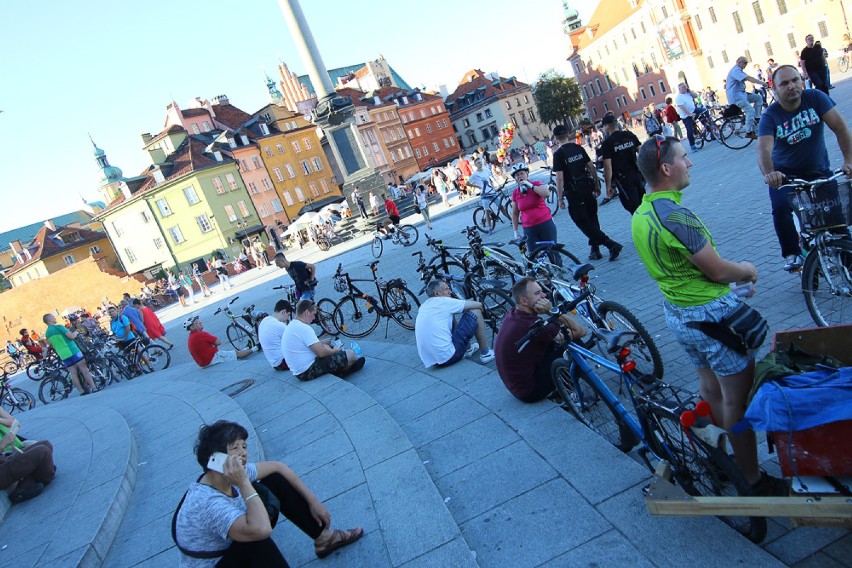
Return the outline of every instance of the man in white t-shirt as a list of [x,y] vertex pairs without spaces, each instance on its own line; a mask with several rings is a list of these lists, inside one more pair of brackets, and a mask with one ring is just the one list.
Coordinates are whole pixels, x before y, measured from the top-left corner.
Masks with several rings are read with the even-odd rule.
[[293,309],[292,305],[286,300],[278,300],[275,305],[273,313],[262,320],[258,326],[258,337],[264,353],[268,361],[273,368],[280,371],[289,370],[281,346],[283,334],[289,321],[290,322]]
[[286,327],[282,336],[281,344],[283,356],[294,375],[302,381],[312,380],[324,374],[334,374],[341,378],[363,368],[365,361],[365,357],[357,357],[354,351],[331,346],[332,339],[319,340],[310,324],[314,321],[317,311],[317,307],[313,300],[300,300],[296,306],[295,317]]
[[763,88],[767,88],[769,84],[764,81],[750,76],[744,72],[748,62],[746,57],[740,56],[728,74],[726,80],[726,94],[729,104],[734,104],[740,107],[745,113],[745,128],[748,138],[757,139],[756,128],[763,106],[763,97],[757,93],[747,93],[745,83],[750,82]]
[[694,120],[695,102],[692,94],[685,83],[680,83],[678,86],[679,93],[675,98],[674,105],[678,114],[686,129],[688,141],[692,152],[696,152],[698,149],[695,144],[694,129]]
[[[494,360],[494,351],[488,348],[481,303],[452,298],[450,289],[446,282],[434,279],[427,287],[428,299],[420,306],[415,324],[415,334],[418,353],[426,368],[435,365],[442,367],[452,365],[466,356],[472,356],[476,351],[476,345],[470,342],[475,335],[479,348],[480,362],[484,364]],[[457,322],[453,326],[455,314],[461,314]]]

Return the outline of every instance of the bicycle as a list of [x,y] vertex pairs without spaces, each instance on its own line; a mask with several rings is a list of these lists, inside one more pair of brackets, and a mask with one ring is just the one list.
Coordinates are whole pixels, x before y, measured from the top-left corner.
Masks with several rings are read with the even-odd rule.
[[0,406],[9,413],[13,413],[17,410],[23,412],[32,409],[36,405],[36,401],[32,394],[23,389],[11,386],[8,381],[8,376],[5,372],[0,375]]
[[[725,432],[703,419],[691,425],[685,417],[712,416],[706,403],[697,402],[692,394],[637,371],[635,363],[631,358],[631,346],[638,334],[633,331],[613,331],[591,329],[607,347],[607,353],[617,356],[614,362],[597,355],[575,342],[567,342],[563,356],[552,364],[551,370],[555,386],[563,399],[563,407],[584,425],[597,433],[620,450],[626,452],[641,444],[638,454],[651,472],[659,471],[648,455],[664,462],[670,475],[668,481],[679,484],[689,495],[751,495],[750,486],[727,452],[724,439]],[[587,290],[578,297],[554,308],[548,318],[539,320],[514,344],[521,352],[532,337],[548,324],[556,324],[567,335],[567,327],[558,319],[572,311],[591,293]],[[765,517],[718,517],[757,544],[765,538],[767,526]],[[591,364],[610,371],[615,378],[607,383],[600,377]]]
[[545,200],[551,211],[551,216],[556,215],[559,210],[558,193],[556,182],[556,174],[550,166],[543,166],[542,169],[550,171],[547,185],[550,193]]
[[[226,335],[231,346],[237,350],[241,350],[250,349],[259,344],[257,334],[251,312],[254,308],[253,304],[244,310],[244,314],[236,315],[232,312],[231,307],[240,297],[235,295],[225,306],[221,306],[214,312],[213,316],[223,312],[233,321],[226,327]],[[284,288],[284,286],[273,288],[275,289]]]
[[468,261],[458,256],[454,255],[451,251],[468,251],[468,247],[455,247],[444,245],[442,240],[433,239],[426,233],[426,244],[438,255],[433,257],[426,263],[430,266],[439,266],[442,273],[452,274],[461,277],[465,275],[469,268]]
[[[345,294],[338,303],[333,313],[332,318],[340,334],[352,338],[362,338],[372,332],[378,326],[381,316],[394,321],[405,329],[414,331],[417,310],[421,304],[412,291],[407,288],[404,279],[396,278],[386,282],[377,273],[379,261],[375,260],[368,264],[373,278],[361,279],[351,279],[349,274],[342,271],[342,264],[338,266],[335,280],[339,282],[339,289],[345,289]],[[363,292],[354,283],[357,282],[373,282],[379,299]]]
[[838,179],[845,176],[842,170],[836,170],[830,177],[809,181],[798,179],[788,179],[778,190],[788,190],[792,208],[800,227],[800,234],[805,256],[802,272],[802,290],[809,313],[817,325],[823,327],[838,324],[849,323],[852,316],[852,244],[848,228],[852,219],[852,199],[849,179],[837,184]]
[[[337,304],[329,298],[322,298],[316,302],[317,312],[314,322],[321,328],[320,336],[325,334],[334,335],[338,333],[336,325],[334,323],[332,316]],[[284,299],[288,301],[294,309],[298,302],[295,285],[280,285],[272,287],[275,290],[285,290],[285,295]],[[346,290],[337,290],[343,292]]]
[[727,147],[733,149],[743,149],[750,145],[755,139],[747,135],[752,134],[751,130],[746,130],[745,125],[745,115],[740,107],[733,103],[725,108],[721,119],[719,123],[719,140]]
[[122,348],[116,347],[115,353],[129,371],[128,380],[142,374],[148,374],[168,368],[170,364],[170,355],[166,348],[152,342],[148,345],[144,346],[142,339],[138,336],[131,340]]
[[844,48],[842,54],[838,58],[837,62],[838,68],[841,73],[845,73],[849,69],[850,61],[849,48]]
[[419,232],[415,226],[404,224],[406,225],[392,225],[389,234],[384,234],[379,231],[373,233],[374,238],[371,245],[372,257],[377,258],[381,257],[384,248],[383,241],[389,239],[395,244],[405,247],[411,246],[415,244],[419,237]]
[[509,221],[511,217],[509,211],[511,204],[511,199],[504,190],[505,183],[497,188],[493,188],[493,195],[480,196],[481,200],[480,205],[475,208],[473,212],[473,224],[486,233],[494,230],[497,221],[504,222]]
[[322,251],[326,251],[330,249],[332,245],[332,240],[325,236],[318,236],[315,241],[318,247]]

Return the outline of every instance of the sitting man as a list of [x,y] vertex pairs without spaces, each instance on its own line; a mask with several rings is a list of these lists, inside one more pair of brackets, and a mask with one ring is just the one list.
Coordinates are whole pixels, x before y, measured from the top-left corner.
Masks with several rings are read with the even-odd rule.
[[236,351],[226,350],[220,350],[221,341],[215,336],[204,331],[200,316],[196,315],[188,318],[184,323],[185,329],[189,331],[188,348],[191,356],[200,367],[205,368],[226,361],[234,361],[248,357],[253,353],[260,350],[260,346]]
[[293,312],[293,306],[286,300],[278,300],[275,305],[273,312],[262,320],[258,326],[258,338],[267,360],[274,369],[280,371],[289,370],[282,349],[282,337]]
[[41,345],[31,337],[27,329],[21,329],[20,332],[21,337],[20,342],[26,349],[29,354],[33,356],[35,360],[40,360],[43,355],[43,349]]
[[[433,280],[427,286],[427,293],[429,297],[419,308],[415,323],[415,336],[419,356],[426,367],[434,365],[441,367],[450,366],[465,357],[474,355],[478,346],[470,341],[475,336],[478,344],[480,361],[483,365],[495,359],[494,351],[488,348],[481,302],[452,298],[449,286],[443,280]],[[454,314],[462,314],[454,326]]]
[[53,460],[53,447],[49,441],[24,441],[15,434],[20,426],[16,419],[4,409],[0,408],[0,490],[7,490],[9,499],[13,503],[19,503],[37,496],[42,493],[44,487],[54,479],[55,471]]
[[585,335],[586,330],[571,318],[563,315],[562,320],[570,329],[570,336],[565,338],[556,325],[552,323],[532,338],[529,344],[520,354],[514,343],[524,336],[538,319],[538,314],[548,314],[552,306],[538,283],[532,277],[524,277],[511,288],[515,307],[507,313],[502,323],[495,342],[496,366],[501,379],[511,394],[523,402],[532,403],[543,399],[555,389],[551,374],[551,366],[554,360],[562,356],[565,340],[570,341]]
[[318,308],[312,300],[300,300],[296,307],[295,318],[287,325],[282,337],[281,344],[284,357],[292,372],[299,380],[310,381],[324,374],[334,374],[342,378],[363,368],[365,361],[365,357],[357,357],[354,351],[331,346],[332,339],[319,340],[311,324],[315,318]]

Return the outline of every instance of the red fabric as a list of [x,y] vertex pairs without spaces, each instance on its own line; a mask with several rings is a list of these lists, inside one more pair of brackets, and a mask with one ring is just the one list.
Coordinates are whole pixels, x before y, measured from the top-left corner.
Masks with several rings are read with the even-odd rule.
[[197,364],[202,367],[209,365],[219,348],[214,344],[219,340],[214,336],[204,331],[191,331],[189,335],[188,344],[188,348],[191,355]]
[[165,335],[165,328],[156,315],[150,308],[143,306],[140,310],[146,330],[147,335],[152,339],[156,339]]
[[681,120],[674,106],[670,104],[665,109],[667,123],[672,123]]
[[535,388],[535,381],[536,365],[552,347],[554,339],[559,332],[559,328],[554,324],[550,324],[533,338],[523,353],[519,353],[513,343],[521,338],[528,332],[531,325],[538,321],[538,315],[524,313],[513,307],[505,316],[498,333],[494,346],[496,357],[496,366],[500,377],[506,387],[515,397],[522,399],[531,395]]
[[396,205],[391,199],[386,199],[385,204],[386,210],[389,216],[400,216]]
[[458,163],[457,166],[461,173],[464,178],[467,178],[471,176],[473,172],[471,165],[469,161],[463,158],[461,158]]

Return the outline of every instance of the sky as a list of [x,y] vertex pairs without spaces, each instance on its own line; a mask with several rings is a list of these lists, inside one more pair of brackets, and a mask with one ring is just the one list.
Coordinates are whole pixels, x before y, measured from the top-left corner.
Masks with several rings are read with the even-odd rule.
[[[207,100],[224,93],[232,104],[250,114],[269,102],[264,73],[277,79],[280,60],[299,75],[306,73],[276,0],[149,0],[145,2],[30,0],[26,2],[4,2],[0,22],[0,78],[0,172],[2,203],[0,232],[84,208],[84,201],[98,200],[98,172],[89,135],[127,177],[137,175],[151,163],[142,148],[141,133],[162,131],[166,105],[173,100],[185,109],[196,96]],[[571,45],[562,30],[562,0],[499,0],[458,2],[445,0],[423,3],[376,0],[357,2],[338,0],[301,0],[301,6],[327,69],[373,60],[382,55],[410,86],[433,88],[445,83],[451,93],[466,71],[473,68],[531,82],[550,67],[571,74],[566,61]],[[571,0],[586,22],[599,1]]]

